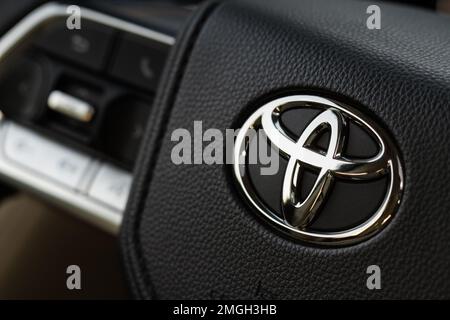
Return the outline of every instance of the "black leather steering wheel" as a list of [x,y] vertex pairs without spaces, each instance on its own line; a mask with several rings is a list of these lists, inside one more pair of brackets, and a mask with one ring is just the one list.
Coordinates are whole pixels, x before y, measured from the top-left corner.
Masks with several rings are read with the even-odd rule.
[[[450,187],[450,129],[450,17],[420,8],[383,2],[376,3],[352,0],[211,0],[200,5],[178,35],[156,94],[134,174],[135,178],[120,234],[120,245],[130,285],[136,298],[145,299],[349,299],[450,298]],[[196,121],[202,121],[203,129],[263,129],[281,151],[279,173],[271,178],[260,177],[249,165],[241,167],[231,164],[175,164],[172,158],[174,144],[173,133],[180,128],[192,132]],[[1,13],[0,31],[5,31],[39,1],[26,0]],[[367,283],[372,265],[381,272],[381,288],[371,288]],[[380,10],[380,25],[370,28],[368,20],[372,4]],[[238,156],[247,157],[248,142],[238,136],[242,148],[233,147]],[[301,177],[312,191],[303,194]]]
[[[279,298],[283,299],[344,298],[445,298],[450,296],[449,257],[450,200],[448,167],[450,152],[448,123],[450,119],[450,40],[449,17],[414,8],[378,2],[382,14],[380,30],[369,30],[366,25],[368,3],[356,1],[305,0],[299,1],[282,0],[278,1],[243,0],[237,1],[212,1],[202,6],[179,37],[167,69],[148,128],[137,171],[137,177],[122,233],[122,248],[133,289],[139,298]],[[239,128],[250,115],[267,102],[294,94],[308,94],[327,98],[352,106],[376,121],[395,141],[403,168],[402,199],[391,222],[376,235],[359,243],[331,248],[306,244],[279,233],[257,217],[235,183],[230,165],[175,165],[171,160],[171,133],[177,128],[192,128],[193,121],[200,120],[210,128]],[[371,265],[379,265],[383,274],[383,290],[368,290],[366,268]],[[353,202],[351,193],[346,202]]]

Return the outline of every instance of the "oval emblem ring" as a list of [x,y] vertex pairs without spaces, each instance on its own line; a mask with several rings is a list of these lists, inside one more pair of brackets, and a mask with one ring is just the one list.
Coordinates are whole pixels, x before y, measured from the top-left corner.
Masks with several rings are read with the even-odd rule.
[[[241,191],[255,212],[271,225],[289,236],[310,244],[326,246],[343,246],[360,242],[376,234],[391,221],[399,205],[403,188],[403,176],[400,158],[395,144],[385,130],[369,117],[358,110],[336,101],[313,95],[292,95],[274,100],[262,106],[247,119],[236,137],[234,151],[233,173]],[[249,160],[251,140],[251,131],[262,132],[271,151],[284,163],[273,183],[270,177],[263,181],[250,168]],[[366,185],[379,185],[377,193],[365,188]],[[361,150],[367,149],[367,145],[373,145],[372,152],[364,154]],[[305,179],[307,170],[314,172],[314,178]],[[349,220],[346,226],[343,221]]]

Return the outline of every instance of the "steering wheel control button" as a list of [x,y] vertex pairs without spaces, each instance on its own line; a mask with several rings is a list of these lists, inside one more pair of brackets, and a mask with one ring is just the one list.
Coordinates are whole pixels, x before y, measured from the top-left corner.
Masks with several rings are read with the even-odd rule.
[[44,69],[38,61],[27,58],[19,59],[18,63],[8,67],[5,71],[0,73],[0,90],[2,93],[0,96],[0,104],[3,113],[7,116],[15,117],[22,116],[26,118],[31,118],[36,111],[35,108],[36,101],[40,100],[41,91],[44,87],[45,79]]
[[157,87],[166,59],[168,52],[168,46],[146,39],[137,36],[129,35],[124,35],[120,40],[116,55],[113,61],[111,73],[117,79],[125,81],[136,86],[154,91]]
[[101,141],[107,153],[115,158],[127,163],[133,163],[136,158],[144,133],[150,109],[153,101],[148,101],[138,98],[126,96],[128,97],[122,97],[116,100],[108,107],[108,111],[105,115],[103,122],[103,127],[101,133]]
[[90,163],[90,159],[56,143],[44,138],[29,130],[11,123],[8,127],[4,143],[4,153],[8,159],[28,169],[73,189],[76,189],[80,182]]
[[105,164],[99,170],[95,178],[89,191],[89,196],[110,206],[122,212],[125,208],[128,198],[132,182],[132,176],[127,172]]
[[[80,25],[71,27],[67,23],[73,16],[68,10],[67,4],[52,2],[40,6],[28,14],[0,39],[0,88],[3,92],[0,101],[3,119],[0,125],[1,144],[0,161],[0,173],[4,178],[54,201],[109,232],[117,233],[122,218],[119,211],[125,207],[132,175],[112,168],[104,178],[104,169],[97,175],[103,162],[98,158],[107,159],[129,170],[134,167],[148,115],[153,103],[153,95],[169,49],[175,42],[175,38],[169,34],[160,32],[138,23],[131,22],[133,14],[120,18],[85,7],[80,8]],[[51,140],[52,136],[68,144],[67,148]],[[165,28],[163,20],[155,22],[155,27]],[[85,157],[84,153],[94,154],[99,158]]]
[[36,44],[54,55],[96,70],[101,70],[105,64],[107,55],[112,45],[115,32],[112,28],[89,21],[83,20],[82,28],[79,30],[68,30],[65,19],[49,24],[43,31],[42,36],[38,37]]
[[48,102],[48,107],[53,110],[57,112],[61,113],[69,117],[82,122],[90,122],[94,115],[95,111],[93,107],[88,103],[77,98],[60,91],[54,91],[49,95]]
[[[277,99],[264,105],[254,112],[243,125],[236,139],[234,158],[234,175],[242,192],[250,204],[263,219],[293,238],[317,245],[347,245],[362,241],[377,233],[392,219],[400,202],[403,185],[403,177],[398,152],[395,145],[384,129],[358,110],[338,102],[320,97],[307,95],[295,95]],[[253,129],[267,137],[263,142],[271,146],[280,166],[275,174],[264,174],[261,165],[250,163],[252,139],[258,136],[250,134]]]

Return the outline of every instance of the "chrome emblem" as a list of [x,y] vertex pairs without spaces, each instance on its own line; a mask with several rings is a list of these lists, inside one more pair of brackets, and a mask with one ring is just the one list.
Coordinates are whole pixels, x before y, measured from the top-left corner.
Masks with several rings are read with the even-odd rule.
[[[357,110],[335,101],[315,96],[303,95],[296,95],[277,99],[261,107],[245,122],[236,139],[233,169],[235,177],[245,196],[261,216],[282,231],[302,241],[323,245],[345,245],[361,241],[375,234],[391,220],[400,201],[402,187],[402,172],[399,158],[394,144],[383,129]],[[332,231],[314,230],[310,225],[321,215],[321,211],[333,190],[334,180],[362,183],[382,178],[387,178],[385,194],[377,209],[357,225],[345,230]],[[271,144],[277,148],[280,156],[288,161],[283,175],[279,202],[281,210],[281,214],[274,211],[256,191],[249,175],[246,159],[249,145],[248,130],[263,130]],[[344,147],[347,142],[347,127],[351,121],[355,123],[375,141],[378,148],[377,154],[367,158],[353,158],[344,154]],[[283,127],[281,120],[282,113],[292,109],[315,109],[320,112],[307,125],[298,138],[294,138]],[[311,189],[302,200],[300,196],[301,174],[303,167],[311,167],[319,171]],[[310,144],[326,129],[329,133],[328,147],[324,150],[315,150]],[[350,196],[346,201],[353,201]]]

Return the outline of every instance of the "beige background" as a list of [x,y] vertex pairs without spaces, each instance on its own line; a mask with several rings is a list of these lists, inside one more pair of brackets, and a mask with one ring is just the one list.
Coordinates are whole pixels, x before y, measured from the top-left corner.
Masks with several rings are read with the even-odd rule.
[[[108,299],[129,298],[121,266],[117,239],[83,222],[63,211],[25,194],[18,194],[4,200],[0,204],[0,299]],[[66,288],[66,267],[72,264],[79,265],[82,272],[81,283],[82,291],[71,291]]]

